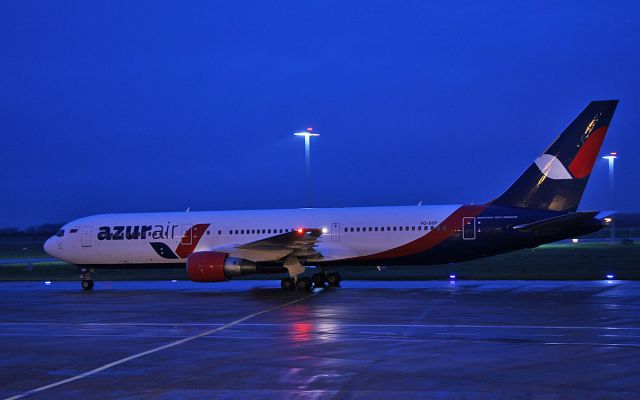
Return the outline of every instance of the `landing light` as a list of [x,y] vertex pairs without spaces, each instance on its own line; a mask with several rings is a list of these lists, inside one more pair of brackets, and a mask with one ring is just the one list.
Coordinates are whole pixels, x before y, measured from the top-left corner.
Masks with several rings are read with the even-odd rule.
[[614,279],[616,277],[612,274],[607,274],[606,277],[608,280]]
[[301,228],[300,228],[296,230],[298,231],[297,232],[300,234],[301,234],[305,231]]
[[325,227],[323,227],[322,230],[321,230],[323,234],[324,234],[328,233],[328,229]]
[[451,280],[455,280],[456,279],[456,275],[454,274],[450,274],[449,277]]
[[612,222],[612,218],[608,217],[606,217],[605,219],[604,217],[604,222],[607,223],[608,223]]
[[579,239],[575,238],[573,240],[572,238],[572,243],[579,243]]
[[45,281],[44,284],[48,286],[51,285],[51,281]]

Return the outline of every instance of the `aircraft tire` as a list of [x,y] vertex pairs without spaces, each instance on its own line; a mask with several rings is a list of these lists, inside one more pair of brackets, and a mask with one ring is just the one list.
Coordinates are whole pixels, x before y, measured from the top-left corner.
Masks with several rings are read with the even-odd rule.
[[298,278],[296,284],[296,288],[299,290],[307,291],[311,289],[313,285],[313,284],[310,278],[306,277],[301,277],[303,278]]
[[327,283],[331,286],[338,286],[340,283],[342,279],[339,273],[335,272],[336,273],[331,273],[327,274],[326,279]]
[[81,284],[83,290],[92,290],[94,286],[94,281],[92,280],[83,280]]
[[316,273],[311,277],[313,284],[317,287],[324,287],[324,286],[326,282],[326,278],[324,274],[322,273]]
[[292,290],[296,288],[294,279],[290,278],[283,278],[281,281],[281,288],[284,290]]

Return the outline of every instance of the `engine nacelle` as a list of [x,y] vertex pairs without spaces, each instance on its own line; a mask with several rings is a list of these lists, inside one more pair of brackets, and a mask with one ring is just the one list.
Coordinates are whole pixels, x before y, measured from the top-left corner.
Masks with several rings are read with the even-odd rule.
[[227,253],[211,251],[193,252],[187,259],[187,273],[190,280],[196,282],[219,282],[227,280],[234,276],[239,276],[254,273],[256,272],[256,266],[253,262],[243,259],[232,257],[228,257]]

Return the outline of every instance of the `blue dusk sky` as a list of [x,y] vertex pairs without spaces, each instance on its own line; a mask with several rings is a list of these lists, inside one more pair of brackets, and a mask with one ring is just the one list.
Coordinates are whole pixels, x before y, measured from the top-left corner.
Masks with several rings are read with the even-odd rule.
[[[95,213],[194,210],[293,208],[306,205],[303,140],[291,134],[311,126],[322,135],[312,142],[313,205],[320,207],[423,204],[482,203],[503,192],[591,100],[621,100],[601,152],[618,151],[622,156],[616,161],[616,209],[639,212],[640,146],[637,136],[640,119],[640,2],[595,1],[473,2],[425,1],[297,1],[164,2],[160,1],[4,1],[0,5],[0,168],[2,176],[0,227],[62,222]],[[580,209],[611,209],[606,161],[598,159]]]

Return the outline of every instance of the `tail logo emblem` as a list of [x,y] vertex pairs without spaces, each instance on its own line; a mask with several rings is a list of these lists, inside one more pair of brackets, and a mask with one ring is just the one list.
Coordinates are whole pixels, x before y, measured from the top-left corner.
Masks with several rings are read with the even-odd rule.
[[534,161],[536,165],[545,176],[551,179],[558,180],[569,179],[573,179],[570,173],[565,167],[555,156],[548,154],[543,154]]

